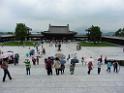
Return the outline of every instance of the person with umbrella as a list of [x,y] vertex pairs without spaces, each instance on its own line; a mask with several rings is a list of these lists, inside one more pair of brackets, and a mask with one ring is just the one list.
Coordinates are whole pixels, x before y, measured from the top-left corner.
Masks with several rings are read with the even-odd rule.
[[93,58],[92,57],[91,55],[89,59],[88,57],[86,60],[88,64],[87,63],[88,69],[88,73],[90,76],[90,73],[93,68],[93,62],[95,62]]
[[59,75],[59,73],[61,66],[59,58],[56,57],[54,61],[53,67],[55,68],[56,74],[57,75]]
[[86,63],[87,65],[91,60],[94,65],[95,63],[95,61],[92,56],[89,57],[84,59],[86,60],[84,60]]
[[65,60],[63,56],[60,60],[61,68],[60,67],[61,73],[62,74],[64,74],[65,66],[66,61]]
[[88,74],[90,75],[91,70],[93,69],[93,65],[92,61],[89,61],[88,64]]
[[71,75],[74,74],[75,66],[76,63],[79,63],[79,61],[76,56],[72,59],[71,58],[70,67],[70,73]]

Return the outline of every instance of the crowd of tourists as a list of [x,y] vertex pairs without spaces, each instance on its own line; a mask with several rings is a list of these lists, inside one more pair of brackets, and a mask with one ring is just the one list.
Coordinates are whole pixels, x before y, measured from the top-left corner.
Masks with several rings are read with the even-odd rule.
[[[55,73],[57,76],[61,74],[62,75],[64,74],[66,66],[65,66],[67,62],[70,62],[70,66],[69,67],[71,76],[72,75],[73,75],[75,70],[76,64],[80,63],[81,62],[83,66],[87,66],[88,69],[87,74],[90,75],[92,70],[93,70],[94,66],[93,58],[91,56],[86,62],[86,58],[84,57],[83,57],[80,59],[79,60],[77,56],[74,52],[73,56],[70,54],[67,55],[69,56],[64,56],[66,55],[62,54],[61,50],[63,49],[61,49],[62,43],[60,42],[56,42],[55,44],[55,48],[56,47],[58,52],[57,52],[55,56],[51,56],[50,54],[47,58],[44,58],[44,66],[46,70],[46,72],[48,76],[53,75],[53,69],[55,69]],[[29,75],[31,74],[31,67],[32,63],[35,67],[35,65],[39,65],[40,61],[39,59],[44,55],[46,54],[46,50],[42,42],[41,48],[40,46],[40,44],[36,44],[35,47],[37,49],[31,49],[29,46],[29,51],[26,53],[24,62],[23,62],[25,65],[26,70],[26,74]],[[107,68],[106,71],[110,73],[112,69],[112,65],[113,67],[113,71],[117,73],[119,72],[120,68],[120,67],[117,61],[110,62],[108,61],[107,63],[107,58],[103,59],[102,55],[96,60],[95,60],[97,64],[94,65],[96,65],[98,69],[97,71],[98,75],[100,75],[102,67],[102,65],[106,64]],[[4,58],[0,59],[0,63],[1,67],[3,70],[4,71],[3,82],[5,82],[6,76],[7,74],[10,80],[12,80],[12,75],[11,77],[10,73],[8,69],[8,65],[9,59],[8,57],[6,58]],[[19,54],[14,57],[14,62],[12,63],[17,64],[19,63],[19,57],[20,55]],[[80,48],[79,43],[77,47],[76,47],[79,52]],[[0,49],[0,55],[2,55],[2,51]],[[50,47],[54,44],[50,43]],[[41,49],[39,49],[40,47]]]

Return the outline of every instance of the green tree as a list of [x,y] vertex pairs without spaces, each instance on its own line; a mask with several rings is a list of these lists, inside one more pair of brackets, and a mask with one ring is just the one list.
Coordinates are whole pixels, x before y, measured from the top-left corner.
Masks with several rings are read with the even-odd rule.
[[21,23],[17,23],[15,30],[15,33],[16,39],[21,41],[22,44],[25,39],[26,38],[27,38],[29,34],[29,29],[30,31],[29,26],[28,28],[25,24]]
[[91,29],[89,27],[87,30],[86,28],[86,33],[87,31],[86,35],[88,39],[89,42],[91,40],[90,35],[90,33]]
[[121,28],[119,29],[115,32],[115,36],[120,36],[120,34],[122,30]]
[[122,28],[118,29],[115,33],[115,36],[124,37],[124,28],[120,29]]
[[123,38],[124,36],[124,28],[123,27],[121,34]]
[[86,29],[87,33],[88,40],[93,41],[95,43],[100,41],[101,39],[102,32],[101,31],[99,26],[93,26],[93,24],[90,28]]

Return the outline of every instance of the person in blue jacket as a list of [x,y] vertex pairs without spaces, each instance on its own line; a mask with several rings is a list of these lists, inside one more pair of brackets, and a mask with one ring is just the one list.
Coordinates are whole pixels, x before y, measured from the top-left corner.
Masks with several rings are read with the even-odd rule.
[[108,62],[107,65],[107,71],[110,72],[111,72],[112,62]]

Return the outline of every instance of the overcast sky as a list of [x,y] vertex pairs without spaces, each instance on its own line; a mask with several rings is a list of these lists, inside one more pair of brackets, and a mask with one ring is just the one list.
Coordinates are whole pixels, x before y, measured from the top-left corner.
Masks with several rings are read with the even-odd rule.
[[0,31],[14,31],[16,26],[16,23],[25,23],[25,24],[33,29],[33,31],[41,31],[48,30],[48,26],[49,24],[56,25],[65,25],[70,24],[70,29],[73,30],[81,29],[83,30],[92,25],[96,25],[100,26],[102,31],[104,32],[109,31],[115,31],[119,28],[124,27],[124,0],[0,0]]

